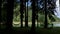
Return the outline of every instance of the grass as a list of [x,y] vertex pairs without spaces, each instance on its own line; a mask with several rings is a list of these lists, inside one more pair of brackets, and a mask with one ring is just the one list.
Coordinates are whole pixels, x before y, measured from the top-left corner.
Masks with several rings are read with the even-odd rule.
[[[3,30],[0,30],[1,33],[8,33],[19,34],[32,34],[31,31],[31,27],[22,27],[24,28],[18,27],[13,27],[13,30],[12,31],[8,31],[1,29]],[[36,27],[35,32],[35,34],[59,34],[60,32],[60,27],[59,27],[47,28],[48,29],[44,28]],[[1,27],[3,28],[2,24]]]
[[38,33],[36,34],[59,34],[60,32],[60,28],[47,28],[49,29],[41,28],[37,28],[36,32]]
[[[38,28],[40,27],[37,28],[36,26],[35,33],[36,34],[59,34],[60,32],[60,28],[59,27],[55,28],[57,27],[51,28],[46,28],[48,29],[44,28]],[[17,27],[13,27],[13,29],[10,33],[10,31],[6,31],[2,30],[2,31],[0,29],[0,32],[3,32],[4,34],[4,32],[7,33],[19,34],[31,34],[31,28],[29,26],[28,28],[24,27],[23,28]]]
[[[47,28],[49,29],[41,28],[36,28],[35,31],[36,34],[59,34],[60,32],[60,28]],[[21,28],[21,30],[19,31],[27,33],[31,31],[29,29],[31,28]]]

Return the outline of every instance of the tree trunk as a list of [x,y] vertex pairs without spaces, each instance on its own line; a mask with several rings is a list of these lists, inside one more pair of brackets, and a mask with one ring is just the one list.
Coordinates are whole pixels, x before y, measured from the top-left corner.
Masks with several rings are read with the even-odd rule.
[[[37,24],[37,28],[38,26],[38,7],[36,12]],[[38,6],[38,0],[37,1],[37,8]]]
[[[2,0],[0,0],[0,26],[1,24],[1,10]],[[1,29],[1,25],[0,27]]]
[[23,19],[24,7],[24,1],[22,0],[20,0],[20,9],[21,17],[20,15],[21,19],[21,27],[23,27]]
[[7,30],[11,30],[12,28],[13,16],[13,12],[14,4],[14,0],[7,0],[7,20],[6,27],[7,25]]
[[45,21],[44,25],[45,23],[44,28],[46,28],[48,27],[47,15],[47,0],[45,0]]
[[[27,7],[26,7],[26,2],[25,2],[25,6],[26,8],[25,8],[25,27],[28,27],[28,2],[27,2]],[[25,0],[26,1],[26,0]]]
[[44,28],[48,28],[48,26],[47,15],[45,13],[45,23]]
[[32,0],[32,28],[31,29],[32,33],[35,33],[35,0]]

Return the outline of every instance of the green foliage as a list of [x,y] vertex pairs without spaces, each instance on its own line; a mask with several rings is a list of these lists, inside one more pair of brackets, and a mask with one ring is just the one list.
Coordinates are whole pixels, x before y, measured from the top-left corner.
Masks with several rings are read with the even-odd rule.
[[40,14],[38,14],[38,22],[44,22],[45,18],[45,16]]
[[16,2],[16,0],[14,0],[14,8],[13,19],[14,22],[19,22],[20,20],[20,3]]
[[[45,14],[45,9],[47,10],[46,12],[49,18],[51,21],[55,21],[55,18],[53,16],[55,16],[55,12],[57,11],[55,9],[56,8],[56,2],[54,0],[49,0],[47,1],[48,4],[47,4],[46,8],[44,8],[45,6],[44,5],[45,5],[45,3],[44,0],[41,0],[39,4],[42,5],[42,8],[40,7],[40,8],[38,7],[39,8],[39,12],[40,14]],[[42,4],[42,3],[44,3]],[[46,8],[47,8],[47,9]]]
[[[20,21],[20,6],[19,3],[16,2],[16,1],[14,2],[14,15],[13,15],[13,19],[14,21]],[[54,17],[52,15],[54,15],[53,9],[55,8],[55,4],[54,3],[51,3],[51,6],[50,7],[48,7],[49,9],[48,9],[48,15],[50,20],[51,19],[51,20],[55,21]],[[2,15],[2,20],[6,20],[6,14],[8,13],[6,12],[6,2],[5,1],[2,3],[4,5],[2,6],[3,8],[2,8],[2,13],[1,14]],[[39,11],[38,13],[40,13],[41,15],[38,14],[39,17],[38,17],[38,21],[42,21],[43,22],[45,19],[43,15],[44,14],[44,10],[41,9],[40,11],[40,8],[36,6],[36,9],[38,9]],[[31,8],[31,6],[28,7],[29,8],[29,12],[28,12],[28,21],[32,21],[32,11],[31,11],[32,8]],[[41,2],[44,1],[42,0]],[[53,8],[51,9],[51,8]],[[44,5],[43,5],[44,6]],[[25,14],[24,15],[25,15]],[[25,17],[25,16],[24,17]],[[24,19],[25,19],[25,18]]]
[[6,9],[7,11],[6,6],[7,4],[5,0],[2,2],[2,6],[0,7],[2,7],[1,11],[2,9],[1,14],[1,21],[4,22],[5,22],[7,18],[6,19],[7,15]]

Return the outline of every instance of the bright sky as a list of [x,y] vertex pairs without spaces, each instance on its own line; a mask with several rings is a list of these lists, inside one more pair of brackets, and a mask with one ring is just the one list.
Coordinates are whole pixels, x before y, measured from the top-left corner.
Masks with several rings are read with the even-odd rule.
[[54,14],[58,15],[56,16],[60,18],[60,12],[59,8],[60,10],[59,4],[59,0],[57,0],[56,3],[56,9],[57,13]]

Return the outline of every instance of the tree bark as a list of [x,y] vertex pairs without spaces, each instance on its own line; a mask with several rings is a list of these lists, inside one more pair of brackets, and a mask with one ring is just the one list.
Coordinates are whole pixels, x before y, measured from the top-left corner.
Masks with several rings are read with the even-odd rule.
[[26,5],[26,0],[25,1],[25,27],[28,27],[28,1],[27,4],[27,8]]
[[13,13],[14,5],[14,0],[7,0],[7,23],[6,21],[7,30],[11,30],[12,28],[13,17]]
[[35,14],[36,16],[35,11],[35,0],[32,0],[32,25],[31,29],[32,33],[35,33]]
[[47,15],[47,0],[45,0],[45,19],[44,28],[47,28],[48,26]]
[[20,14],[21,20],[21,27],[23,27],[23,19],[24,7],[24,0],[20,0],[20,10],[21,16]]
[[[1,10],[2,0],[0,0],[0,26],[1,24]],[[1,25],[0,27],[1,28]],[[1,30],[2,29],[0,29],[0,30]]]

